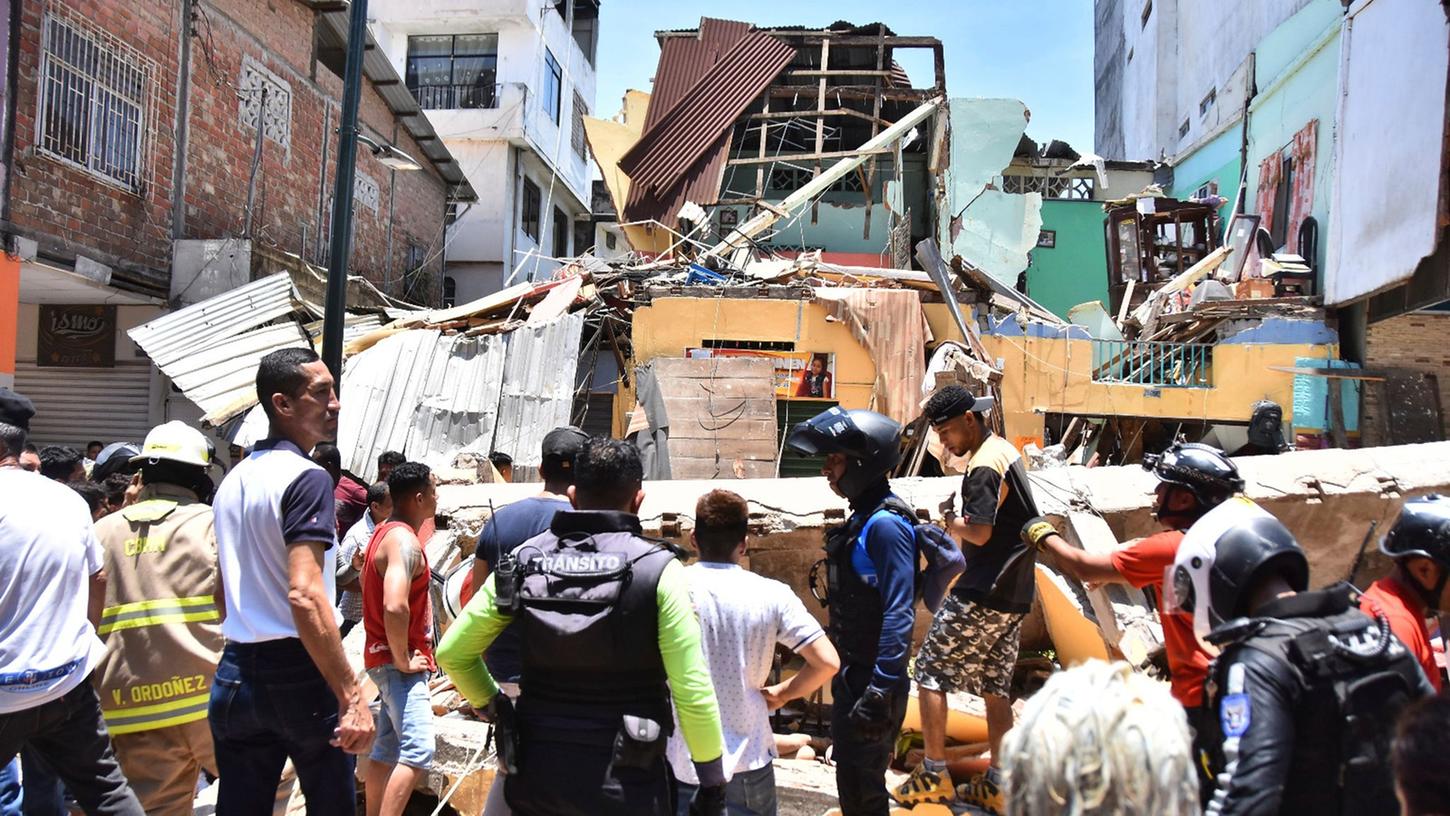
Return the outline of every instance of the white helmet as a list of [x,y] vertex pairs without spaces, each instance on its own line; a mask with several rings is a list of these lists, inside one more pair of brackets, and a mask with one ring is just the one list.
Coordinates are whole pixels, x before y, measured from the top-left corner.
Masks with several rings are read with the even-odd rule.
[[212,444],[204,434],[180,421],[171,421],[153,428],[147,435],[140,453],[129,460],[134,464],[163,460],[204,467],[209,466],[213,462]]
[[1224,621],[1220,615],[1216,615],[1213,606],[1215,591],[1214,571],[1218,556],[1219,541],[1230,531],[1259,519],[1274,519],[1271,515],[1246,497],[1238,496],[1222,503],[1194,522],[1178,547],[1173,565],[1168,568],[1164,577],[1164,610],[1192,616],[1195,634],[1204,639],[1211,630]]

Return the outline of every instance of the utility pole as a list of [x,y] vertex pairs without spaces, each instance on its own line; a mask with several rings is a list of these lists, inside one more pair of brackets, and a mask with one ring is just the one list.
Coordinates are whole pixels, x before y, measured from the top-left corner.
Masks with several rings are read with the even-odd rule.
[[366,38],[367,0],[351,0],[348,38],[336,173],[323,334],[322,359],[330,370],[340,391],[342,372],[342,345],[355,178],[355,169],[358,131],[357,122],[362,79],[362,66]]

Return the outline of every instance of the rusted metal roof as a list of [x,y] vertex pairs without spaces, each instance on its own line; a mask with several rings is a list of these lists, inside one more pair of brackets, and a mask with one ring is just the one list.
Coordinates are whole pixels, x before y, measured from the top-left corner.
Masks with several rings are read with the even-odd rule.
[[655,219],[672,226],[681,205],[688,201],[706,205],[717,200],[734,122],[793,58],[797,50],[780,39],[761,33],[752,33],[749,24],[705,18],[697,38],[674,38],[664,41],[656,75],[655,86],[641,139],[618,163],[632,181],[624,216],[630,220]]

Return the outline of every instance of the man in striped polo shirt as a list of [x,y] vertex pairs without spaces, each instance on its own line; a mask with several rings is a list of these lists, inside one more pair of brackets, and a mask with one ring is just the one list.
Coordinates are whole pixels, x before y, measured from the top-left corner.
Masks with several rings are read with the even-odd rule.
[[260,361],[256,383],[257,395],[269,421],[269,434],[222,482],[213,505],[219,560],[225,592],[224,649],[211,692],[210,719],[220,777],[218,813],[267,814],[286,759],[293,761],[310,813],[351,813],[355,802],[354,757],[373,740],[373,720],[341,645],[335,601],[335,522],[332,480],[308,458],[308,451],[336,435],[339,406],[331,373],[311,349],[292,348],[271,352]]

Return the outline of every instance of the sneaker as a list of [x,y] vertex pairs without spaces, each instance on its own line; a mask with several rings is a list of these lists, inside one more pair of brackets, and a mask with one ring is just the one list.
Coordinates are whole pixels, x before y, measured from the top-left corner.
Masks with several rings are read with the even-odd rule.
[[1003,793],[999,784],[991,778],[988,773],[983,773],[956,787],[955,792],[958,801],[997,815],[1005,813],[1005,806]]
[[891,796],[897,803],[908,807],[925,803],[943,803],[950,802],[956,793],[949,773],[944,770],[940,772],[927,771],[924,763],[915,768],[907,780],[890,792]]

